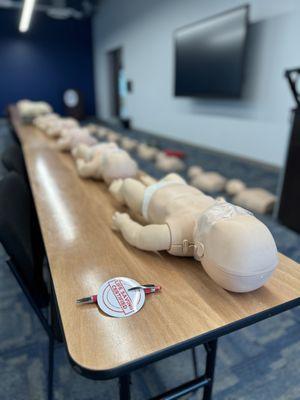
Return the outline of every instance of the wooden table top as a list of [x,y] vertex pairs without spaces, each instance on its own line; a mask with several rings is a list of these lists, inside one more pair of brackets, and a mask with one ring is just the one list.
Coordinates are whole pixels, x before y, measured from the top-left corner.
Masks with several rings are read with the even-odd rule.
[[[170,256],[164,252],[159,254],[143,252],[130,246],[116,233],[111,230],[111,216],[118,207],[104,184],[91,180],[83,180],[78,177],[71,156],[56,151],[52,141],[36,128],[15,123],[16,129],[22,144],[31,185],[45,243],[54,287],[63,327],[68,352],[75,364],[87,371],[97,371],[104,378],[116,376],[127,367],[141,365],[144,360],[151,361],[168,354],[214,338],[297,305],[300,301],[300,265],[281,254],[278,268],[265,286],[253,292],[245,294],[236,294],[226,291],[213,282],[204,271],[198,261]],[[162,285],[161,293],[148,296],[142,310],[131,317],[117,319],[103,315],[96,305],[79,306],[74,303],[76,299],[96,293],[100,285],[108,279],[117,276],[130,277],[142,283],[153,282]]]

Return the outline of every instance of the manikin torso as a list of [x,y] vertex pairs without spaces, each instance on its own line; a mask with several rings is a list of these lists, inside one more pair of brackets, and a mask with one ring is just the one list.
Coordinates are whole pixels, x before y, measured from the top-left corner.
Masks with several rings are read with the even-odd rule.
[[[114,145],[110,147],[106,147],[104,151],[97,152],[93,158],[96,167],[94,173],[94,177],[99,179],[100,177],[105,178],[106,172],[112,169],[112,166],[115,171],[122,171],[124,162],[123,159],[125,153],[114,144]],[[109,181],[114,178],[109,178],[108,181]]]
[[87,146],[80,146],[73,152],[73,156],[77,159],[76,163],[78,172],[81,177],[104,180],[108,185],[113,179],[132,177],[136,176],[138,169],[136,162],[131,158],[127,152],[121,149],[114,143],[106,143],[94,146],[89,149]]
[[[184,249],[183,243],[187,241],[191,245],[193,242],[193,235],[195,223],[201,214],[208,208],[215,203],[215,199],[204,194],[195,188],[180,182],[169,183],[157,189],[151,197],[147,208],[147,212],[143,212],[144,216],[148,222],[158,224],[167,224],[170,230],[171,240],[171,246],[168,253],[179,256],[193,256],[194,249],[192,245],[189,249]],[[144,197],[144,205],[147,198],[147,191]]]

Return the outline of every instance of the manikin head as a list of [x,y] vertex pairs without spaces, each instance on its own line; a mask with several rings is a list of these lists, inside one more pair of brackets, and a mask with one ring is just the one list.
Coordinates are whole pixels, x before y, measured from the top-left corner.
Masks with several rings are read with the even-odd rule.
[[138,168],[137,163],[133,160],[127,152],[123,150],[118,148],[119,149],[112,150],[104,154],[103,159],[102,165],[103,173],[103,178],[106,183],[109,184],[115,179],[123,178],[122,179],[133,177],[137,176]]
[[268,280],[278,263],[278,258],[276,245],[270,232],[264,224],[247,211],[239,207],[233,205],[223,200],[219,200],[200,216],[195,226],[194,235],[195,248],[194,257],[202,263],[203,267],[209,276],[224,289],[235,292],[246,292],[254,290],[262,286]]
[[72,151],[73,148],[77,146],[81,143],[91,146],[97,143],[96,139],[91,136],[88,131],[88,130],[84,128],[77,127],[75,128],[68,129],[63,131],[60,138],[57,142],[57,148],[62,151]]

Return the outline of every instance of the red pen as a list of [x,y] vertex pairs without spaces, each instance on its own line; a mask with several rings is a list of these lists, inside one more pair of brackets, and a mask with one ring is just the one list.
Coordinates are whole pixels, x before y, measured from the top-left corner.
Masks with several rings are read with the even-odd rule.
[[79,304],[88,304],[97,303],[97,295],[91,295],[93,296],[86,297],[79,299],[76,300],[76,303]]
[[[129,288],[128,291],[135,290],[144,290],[145,294],[148,294],[157,292],[161,290],[161,286],[152,284],[144,284],[146,285],[142,285]],[[76,302],[78,304],[88,304],[97,303],[97,295],[93,295],[91,296],[86,297],[79,299],[77,299]]]

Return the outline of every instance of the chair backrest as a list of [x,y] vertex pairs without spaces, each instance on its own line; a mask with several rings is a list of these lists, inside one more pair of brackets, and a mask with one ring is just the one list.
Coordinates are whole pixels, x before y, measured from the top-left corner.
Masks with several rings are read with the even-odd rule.
[[10,257],[15,268],[19,276],[33,298],[39,306],[46,305],[48,300],[48,293],[43,278],[43,268],[44,250],[42,238],[37,232],[35,228],[36,222],[33,223],[34,217],[32,202],[30,192],[23,178],[15,172],[9,172],[0,182],[0,240],[6,251]]
[[22,150],[20,146],[16,144],[13,144],[6,148],[2,154],[2,161],[5,167],[8,171],[15,171],[27,180],[27,174],[23,155]]

